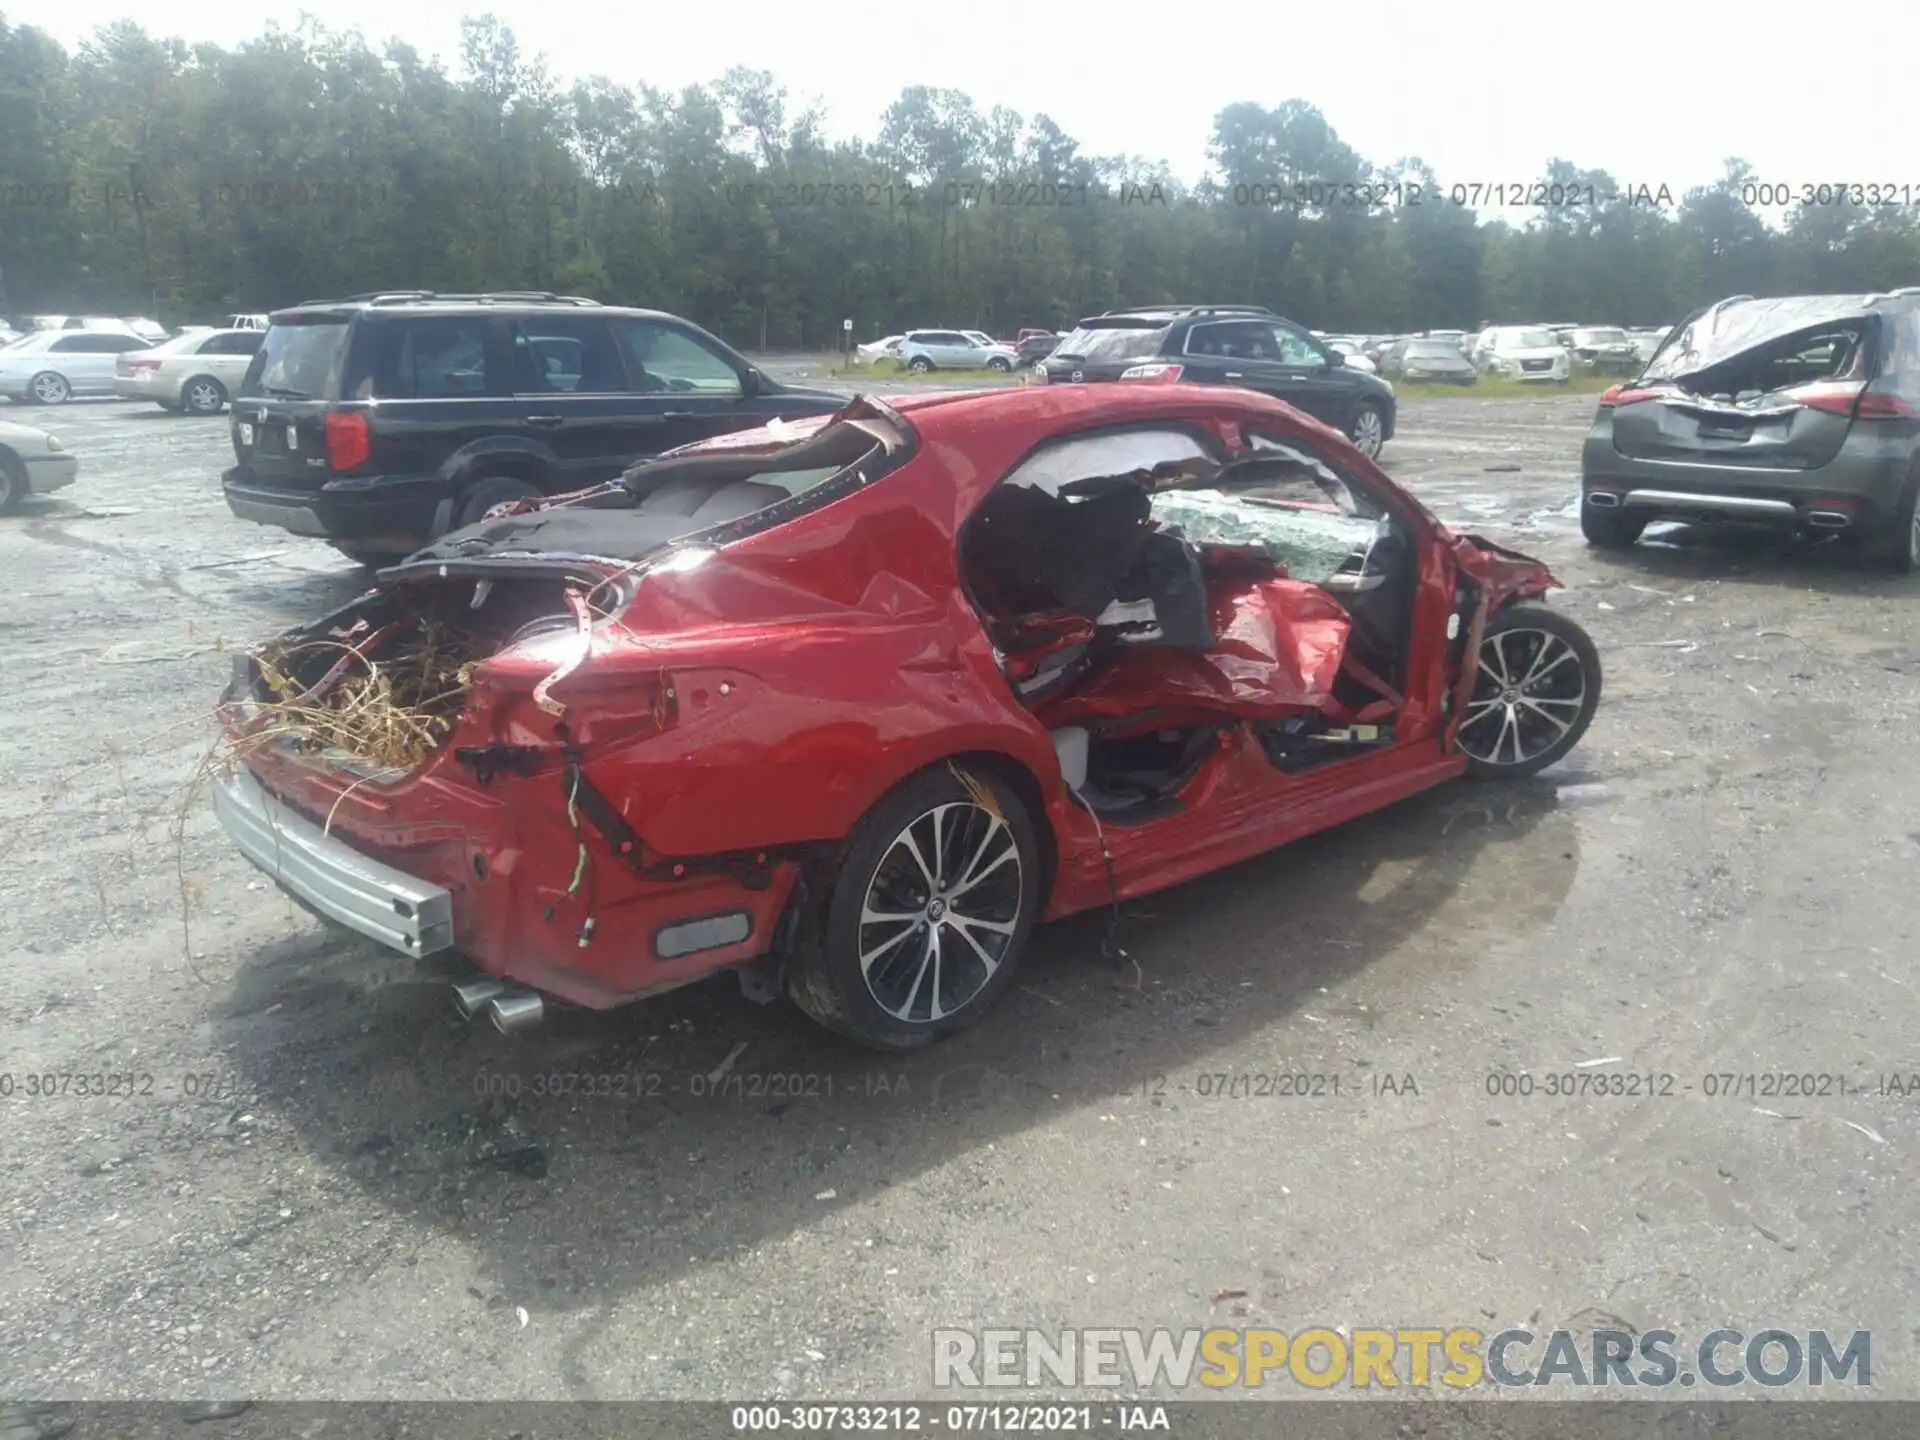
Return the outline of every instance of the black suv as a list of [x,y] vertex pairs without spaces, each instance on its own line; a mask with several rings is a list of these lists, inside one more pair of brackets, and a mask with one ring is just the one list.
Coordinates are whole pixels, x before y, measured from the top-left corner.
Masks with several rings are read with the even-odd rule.
[[1371,458],[1394,433],[1396,409],[1393,387],[1375,376],[1346,366],[1343,355],[1326,347],[1303,328],[1264,308],[1248,306],[1172,306],[1109,312],[1082,320],[1033,371],[1035,383],[1085,383],[1141,378],[1236,386],[1273,395],[1341,431]]
[[237,463],[222,479],[229,506],[238,517],[328,540],[349,557],[369,563],[409,553],[503,502],[571,490],[614,478],[635,461],[690,442],[787,418],[829,413],[847,404],[846,396],[783,386],[708,332],[676,316],[539,292],[449,295],[412,291],[313,301],[275,313],[232,406],[231,435]]

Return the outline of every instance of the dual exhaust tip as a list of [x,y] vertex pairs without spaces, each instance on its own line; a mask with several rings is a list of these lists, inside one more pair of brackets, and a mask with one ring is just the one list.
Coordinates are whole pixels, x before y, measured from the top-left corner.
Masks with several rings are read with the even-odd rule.
[[481,978],[454,984],[453,989],[456,1009],[463,1019],[472,1021],[484,1010],[496,1029],[505,1034],[515,1034],[538,1025],[544,1017],[544,1000],[537,992],[512,988],[500,980]]

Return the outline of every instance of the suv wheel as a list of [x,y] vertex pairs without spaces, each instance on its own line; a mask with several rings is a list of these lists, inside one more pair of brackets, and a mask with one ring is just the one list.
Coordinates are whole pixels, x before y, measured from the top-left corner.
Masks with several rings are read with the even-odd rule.
[[1581,509],[1580,521],[1583,534],[1589,544],[1598,549],[1621,550],[1629,549],[1636,543],[1649,522],[1649,517],[1614,508],[1599,508],[1583,502]]
[[1349,437],[1357,449],[1370,460],[1377,457],[1384,443],[1385,422],[1383,413],[1377,405],[1370,401],[1362,404],[1356,413],[1349,429]]
[[1003,357],[996,356],[988,358],[987,369],[999,373],[1010,373],[1013,367],[1011,363]]
[[479,522],[496,506],[539,496],[541,492],[526,482],[507,476],[488,476],[475,481],[466,491],[456,512],[453,528],[462,528]]
[[1920,570],[1920,475],[1916,475],[1909,483],[1893,518],[1893,527],[1882,543],[1881,557],[1886,568],[1897,574],[1910,574]]
[[931,361],[924,356],[916,356],[908,364],[909,371],[916,374],[924,374],[929,372],[934,368]]

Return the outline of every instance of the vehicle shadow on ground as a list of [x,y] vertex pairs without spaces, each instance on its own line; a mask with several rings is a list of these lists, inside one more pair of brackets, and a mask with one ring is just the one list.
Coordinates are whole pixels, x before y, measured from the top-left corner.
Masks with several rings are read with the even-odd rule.
[[[336,1168],[382,1207],[440,1228],[471,1247],[497,1293],[552,1312],[604,1305],[669,1283],[690,1268],[809,1228],[839,1208],[1085,1105],[1106,1105],[1164,1075],[1172,1087],[1314,1002],[1360,1045],[1401,998],[1468,981],[1489,942],[1481,907],[1490,887],[1502,910],[1501,943],[1530,944],[1552,924],[1579,870],[1579,826],[1555,801],[1557,785],[1589,777],[1561,772],[1528,782],[1453,785],[1125,908],[1116,937],[1127,959],[1101,955],[1108,916],[1095,913],[1039,929],[1020,982],[977,1028],[919,1053],[877,1056],[840,1043],[785,1005],[750,1006],[729,976],[609,1015],[558,1010],[538,1029],[513,1039],[457,1019],[446,984],[451,972],[327,937],[273,945],[243,959],[215,1027],[233,1072],[321,1163]],[[1368,1009],[1319,994],[1390,957],[1394,972]],[[1453,898],[1471,876],[1476,898]]]
[[1838,537],[1813,539],[1760,530],[1704,525],[1670,525],[1653,530],[1629,551],[1588,553],[1604,569],[1616,567],[1646,577],[1688,581],[1728,580],[1746,584],[1805,588],[1811,585],[1833,594],[1872,596],[1904,585],[1904,580],[1880,567],[1858,542]]

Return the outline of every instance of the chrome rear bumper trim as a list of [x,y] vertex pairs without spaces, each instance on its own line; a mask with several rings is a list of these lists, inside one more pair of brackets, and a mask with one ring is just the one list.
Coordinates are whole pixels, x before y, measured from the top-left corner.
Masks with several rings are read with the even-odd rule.
[[1623,503],[1631,508],[1637,506],[1701,511],[1758,517],[1792,519],[1798,516],[1797,508],[1789,502],[1746,497],[1636,489],[1627,493]]
[[278,802],[243,770],[214,784],[214,809],[222,826],[248,859],[285,889],[339,923],[404,954],[423,957],[452,945],[451,892],[367,857]]

